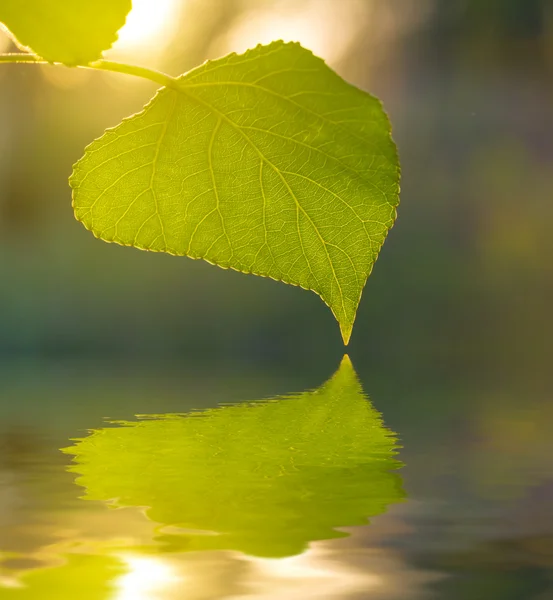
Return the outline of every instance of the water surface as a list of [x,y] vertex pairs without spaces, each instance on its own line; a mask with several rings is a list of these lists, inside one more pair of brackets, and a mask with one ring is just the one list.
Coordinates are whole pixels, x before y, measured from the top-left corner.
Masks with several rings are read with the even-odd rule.
[[128,365],[85,363],[12,365],[2,376],[0,502],[0,598],[173,599],[264,598],[430,598],[546,600],[552,592],[553,538],[551,408],[545,398],[529,397],[523,402],[498,390],[412,389],[371,378],[382,397],[372,397],[371,380],[357,374],[346,357],[335,373],[316,383],[313,374],[239,367],[198,369],[175,363]]

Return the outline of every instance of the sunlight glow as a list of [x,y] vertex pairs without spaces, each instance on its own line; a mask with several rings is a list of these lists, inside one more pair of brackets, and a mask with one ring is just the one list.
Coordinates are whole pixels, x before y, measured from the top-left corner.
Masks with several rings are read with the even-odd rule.
[[179,0],[133,0],[133,7],[127,18],[126,23],[119,32],[118,39],[109,52],[110,56],[115,55],[119,56],[124,54],[137,53],[144,54],[161,53],[172,39],[178,24],[178,18],[183,2]]
[[299,2],[292,0],[282,0],[255,10],[247,11],[226,36],[221,48],[216,48],[222,53],[233,51],[240,53],[259,44],[267,44],[275,40],[297,41],[332,64],[340,60],[347,51],[361,24],[358,13],[361,4],[368,0],[350,0],[343,5],[331,0],[306,0]]
[[336,560],[333,554],[320,548],[310,548],[301,555],[278,559],[270,559],[250,558],[249,561],[254,564],[259,578],[256,600],[279,600],[283,598],[290,600],[319,600],[333,598],[365,591],[370,588],[383,586],[384,580],[378,575],[356,570]]
[[157,600],[163,598],[167,589],[183,582],[183,578],[175,573],[175,569],[160,559],[134,555],[125,555],[121,557],[128,569],[127,573],[119,578],[116,583],[117,592],[112,600]]

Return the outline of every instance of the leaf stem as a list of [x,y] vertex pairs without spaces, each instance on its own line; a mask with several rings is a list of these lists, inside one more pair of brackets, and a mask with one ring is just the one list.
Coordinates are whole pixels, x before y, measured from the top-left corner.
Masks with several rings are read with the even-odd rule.
[[[75,65],[80,68],[109,71],[126,74],[149,80],[167,87],[178,88],[177,78],[156,70],[128,64],[105,60],[98,60],[86,65]],[[51,64],[57,66],[69,66],[62,63],[51,63],[42,59],[38,55],[23,53],[9,53],[7,54],[0,54],[0,63],[22,63],[45,64]]]
[[151,80],[167,87],[178,88],[177,78],[153,69],[111,61],[103,60],[99,60],[82,67],[84,68],[90,68],[99,70],[103,70],[122,73]]

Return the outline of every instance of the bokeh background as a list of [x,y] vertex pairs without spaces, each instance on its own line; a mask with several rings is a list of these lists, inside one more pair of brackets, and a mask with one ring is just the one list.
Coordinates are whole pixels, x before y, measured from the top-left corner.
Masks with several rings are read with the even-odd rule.
[[[427,585],[447,599],[545,600],[551,597],[553,556],[553,401],[553,2],[547,0],[134,0],[135,9],[108,58],[146,65],[177,75],[209,59],[276,39],[299,41],[322,57],[348,81],[380,97],[391,118],[403,168],[400,213],[366,287],[348,351],[368,391],[387,422],[402,438],[406,490],[414,500],[378,529],[374,543],[393,547],[403,560],[394,572],[443,571],[451,575]],[[163,405],[174,408],[184,387],[200,406],[315,388],[334,371],[344,350],[332,314],[315,295],[273,281],[222,270],[205,263],[101,243],[74,220],[67,178],[86,144],[122,118],[141,109],[156,89],[151,83],[122,75],[48,66],[0,64],[0,385],[2,473],[16,473],[45,450],[37,441],[46,429],[58,449],[75,430],[98,426],[103,415],[127,418],[138,412],[152,412],[152,398],[172,398]],[[9,38],[0,32],[0,51],[13,51]]]
[[[385,366],[392,360],[397,370],[424,361],[441,370],[477,369],[544,373],[550,361],[546,346],[553,333],[549,312],[553,298],[551,272],[553,199],[553,5],[545,0],[225,0],[137,0],[133,17],[108,57],[138,63],[179,74],[208,59],[275,39],[298,40],[321,56],[347,80],[381,97],[390,115],[403,166],[400,215],[365,290],[351,347]],[[49,66],[3,65],[0,71],[0,270],[3,283],[0,299],[0,353],[7,357],[143,356],[166,354],[195,358],[233,355],[250,360],[295,361],[298,355],[322,356],[340,354],[339,335],[332,317],[316,296],[274,282],[226,272],[209,265],[100,243],[73,220],[67,178],[85,145],[123,117],[140,110],[155,89],[153,84],[126,76]],[[10,50],[6,36],[0,45]]]

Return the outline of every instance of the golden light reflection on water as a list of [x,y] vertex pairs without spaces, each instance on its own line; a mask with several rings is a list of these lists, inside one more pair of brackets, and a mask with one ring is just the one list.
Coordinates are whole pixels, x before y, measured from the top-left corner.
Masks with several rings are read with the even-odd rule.
[[369,589],[382,586],[385,580],[380,576],[356,569],[339,562],[334,554],[325,549],[323,544],[309,549],[302,554],[290,557],[277,559],[267,559],[253,558],[249,559],[255,567],[259,589],[254,597],[259,600],[276,600],[282,598],[289,600],[305,600],[327,598],[339,598],[351,594],[365,592]]
[[121,558],[128,570],[125,574],[121,575],[115,583],[116,593],[111,600],[150,600],[173,597],[171,593],[176,586],[181,592],[184,578],[181,574],[177,574],[176,569],[170,564],[162,559],[145,556],[133,555],[122,555]]
[[[216,598],[232,600],[335,600],[369,593],[380,600],[416,597],[421,586],[436,578],[436,574],[415,572],[398,557],[383,548],[337,547],[328,542],[317,543],[300,555],[277,559],[257,558],[233,552],[218,552],[174,554],[145,554],[140,548],[125,550],[115,540],[96,543],[92,540],[68,540],[64,543],[53,545],[33,555],[37,565],[12,573],[0,573],[0,599],[42,600],[51,597],[57,600],[73,599],[82,590],[82,600],[206,600]],[[396,579],[399,571],[403,577],[401,582]]]
[[7,52],[9,49],[12,43],[10,38],[6,32],[1,24],[0,25],[0,53]]
[[[0,25],[0,53],[3,53],[9,51],[11,44],[11,40],[1,24]],[[5,69],[0,69],[0,80],[5,77],[7,70]]]

